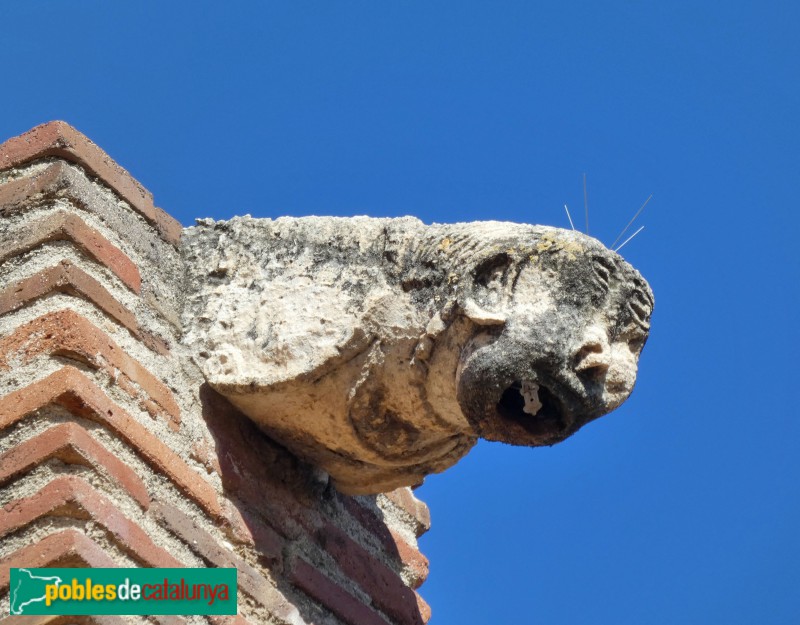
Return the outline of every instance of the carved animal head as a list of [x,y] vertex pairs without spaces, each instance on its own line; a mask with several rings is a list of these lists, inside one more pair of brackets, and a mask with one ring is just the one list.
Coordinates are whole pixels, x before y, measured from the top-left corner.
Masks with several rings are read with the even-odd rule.
[[457,373],[457,399],[465,415],[482,438],[526,445],[549,445],[563,440],[585,424],[617,408],[631,393],[636,377],[638,359],[648,335],[653,299],[647,283],[620,257],[589,238],[573,232],[543,230],[533,246],[527,242],[487,256],[472,269],[463,297],[463,312],[478,326],[461,351]]
[[648,285],[628,263],[594,239],[573,231],[496,222],[426,226],[409,217],[400,220],[307,218],[271,220],[238,219],[188,233],[186,246],[205,270],[193,273],[184,327],[208,382],[277,440],[329,473],[342,490],[353,493],[373,492],[420,482],[428,473],[444,470],[465,454],[479,437],[520,445],[549,445],[567,438],[586,423],[616,408],[629,396],[635,382],[638,358],[647,338],[653,299]]

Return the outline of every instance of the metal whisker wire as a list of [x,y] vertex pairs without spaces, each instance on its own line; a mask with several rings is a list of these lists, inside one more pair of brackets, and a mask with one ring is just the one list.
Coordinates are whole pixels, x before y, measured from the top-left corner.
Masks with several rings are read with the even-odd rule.
[[621,248],[631,240],[640,232],[644,229],[644,226],[641,226],[636,232],[623,242],[620,246],[613,250],[614,252],[618,252]]
[[[622,242],[618,247],[614,247],[617,243],[624,235],[642,212],[653,197],[652,193],[648,197],[636,212],[633,217],[608,248],[617,252],[641,232],[645,228],[642,226],[638,229],[629,237]],[[589,235],[589,211],[588,202],[587,179],[585,172],[583,175],[583,186],[586,228],[586,234]],[[567,203],[563,205],[568,218],[572,230],[576,231]]]
[[630,221],[610,246],[613,249],[616,244],[630,227],[641,213],[652,198],[652,193],[645,201]]
[[564,206],[570,225],[573,231],[575,230],[575,227],[570,214],[567,204],[564,204]]

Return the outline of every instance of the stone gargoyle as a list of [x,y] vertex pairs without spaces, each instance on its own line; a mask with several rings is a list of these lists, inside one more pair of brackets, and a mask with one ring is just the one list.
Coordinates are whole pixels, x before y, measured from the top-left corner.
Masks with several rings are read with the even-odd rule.
[[639,356],[648,335],[653,296],[643,277],[619,256],[594,239],[577,232],[546,227],[494,222],[426,226],[415,218],[282,218],[274,220],[245,217],[223,222],[203,220],[185,232],[184,248],[189,267],[183,337],[208,382],[272,437],[302,458],[327,471],[340,491],[352,494],[373,493],[420,483],[427,474],[447,469],[467,453],[479,437],[519,445],[553,445],[620,405],[633,390]]

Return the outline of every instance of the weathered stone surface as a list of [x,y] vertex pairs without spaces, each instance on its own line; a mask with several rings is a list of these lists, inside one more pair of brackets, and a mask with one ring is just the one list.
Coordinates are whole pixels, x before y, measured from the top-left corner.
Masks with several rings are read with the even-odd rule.
[[189,271],[183,336],[209,383],[283,445],[329,472],[339,488],[351,493],[377,492],[420,482],[426,474],[452,466],[480,437],[519,445],[549,445],[565,439],[586,423],[616,408],[628,397],[634,385],[638,358],[648,334],[653,298],[646,281],[620,257],[594,239],[574,231],[498,222],[426,226],[416,219],[324,218],[253,219],[245,216],[226,222],[202,221],[185,232],[183,249]]

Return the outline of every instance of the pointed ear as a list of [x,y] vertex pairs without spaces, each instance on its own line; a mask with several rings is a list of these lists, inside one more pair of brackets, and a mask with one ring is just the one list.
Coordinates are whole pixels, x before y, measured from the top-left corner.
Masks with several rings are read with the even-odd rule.
[[505,325],[507,318],[505,314],[498,312],[488,310],[482,307],[474,300],[470,298],[465,303],[463,307],[463,314],[477,325],[484,326],[488,326]]
[[502,252],[488,257],[479,263],[472,274],[472,283],[469,294],[465,299],[462,308],[464,315],[478,325],[484,326],[495,325],[504,325],[508,318],[503,311],[504,301],[508,295],[509,281],[513,263],[509,253]]

